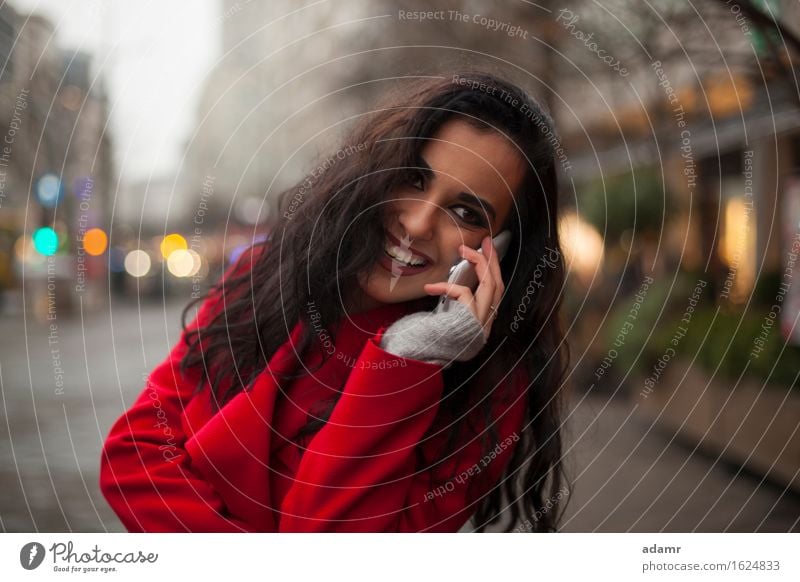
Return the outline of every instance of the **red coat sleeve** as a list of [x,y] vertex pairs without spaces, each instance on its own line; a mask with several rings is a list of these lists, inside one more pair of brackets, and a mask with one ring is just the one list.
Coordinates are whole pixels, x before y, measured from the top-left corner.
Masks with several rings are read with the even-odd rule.
[[[395,356],[383,350],[379,344],[384,328],[366,343],[354,366],[328,422],[312,439],[303,455],[292,486],[284,498],[279,514],[279,532],[382,532],[457,531],[478,508],[474,503],[498,480],[506,465],[515,441],[509,441],[493,457],[482,459],[482,446],[478,436],[444,462],[426,467],[417,467],[415,450],[436,416],[443,391],[442,366]],[[517,405],[512,414],[504,414],[499,424],[501,440],[520,428],[522,407]],[[433,490],[431,476],[446,482]],[[482,479],[480,484],[476,476],[482,471]]]
[[[191,470],[189,457],[183,448],[187,437],[181,422],[182,412],[191,399],[199,377],[199,371],[190,371],[185,375],[180,374],[179,363],[186,351],[183,336],[168,356],[149,376],[145,388],[135,402],[113,425],[103,447],[100,468],[100,486],[102,493],[127,529],[136,532],[231,532],[252,531],[248,524],[226,516],[224,504],[210,485]],[[213,298],[203,303],[192,326],[204,324],[213,314]]]

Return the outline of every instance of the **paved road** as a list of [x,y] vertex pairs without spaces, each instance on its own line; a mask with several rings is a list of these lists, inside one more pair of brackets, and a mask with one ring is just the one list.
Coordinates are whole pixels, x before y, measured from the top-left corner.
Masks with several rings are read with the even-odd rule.
[[[124,531],[97,488],[98,462],[101,446],[110,425],[142,390],[142,377],[158,363],[177,339],[179,303],[163,307],[151,303],[140,310],[134,305],[122,305],[110,311],[69,318],[59,317],[55,332],[45,324],[7,317],[0,322],[0,383],[2,390],[0,405],[0,528],[4,531]],[[631,417],[626,401],[597,395],[575,402],[568,429],[569,465],[575,488],[562,529],[570,531],[799,531],[800,499],[754,478],[694,453]]]
[[0,430],[0,522],[4,531],[125,531],[105,502],[97,485],[99,459],[102,443],[112,423],[143,389],[143,376],[163,359],[178,337],[180,305],[174,302],[166,307],[153,304],[143,305],[140,311],[135,303],[92,314],[58,317],[55,332],[44,322],[24,321],[20,318],[3,319],[0,337],[0,358],[2,389],[1,413],[5,415]]
[[693,445],[682,445],[673,440],[673,434],[655,429],[632,412],[632,406],[624,400],[602,395],[576,402],[568,437],[571,449],[569,464],[575,487],[575,493],[568,506],[562,530],[572,532],[777,532],[800,531],[800,497],[787,491],[784,487],[763,482],[760,476],[746,474],[716,459],[692,451]]

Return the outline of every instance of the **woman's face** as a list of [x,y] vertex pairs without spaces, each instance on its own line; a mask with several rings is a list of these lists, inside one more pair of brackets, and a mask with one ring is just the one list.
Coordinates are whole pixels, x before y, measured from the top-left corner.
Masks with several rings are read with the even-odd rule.
[[458,250],[461,244],[477,249],[484,237],[498,235],[513,205],[513,195],[524,177],[525,165],[518,151],[504,136],[495,131],[483,132],[460,119],[445,123],[422,149],[412,184],[401,187],[391,195],[386,231],[390,234],[379,262],[370,274],[358,277],[362,293],[360,308],[366,309],[386,303],[403,302],[427,296],[423,285],[447,280],[451,266],[462,258]]

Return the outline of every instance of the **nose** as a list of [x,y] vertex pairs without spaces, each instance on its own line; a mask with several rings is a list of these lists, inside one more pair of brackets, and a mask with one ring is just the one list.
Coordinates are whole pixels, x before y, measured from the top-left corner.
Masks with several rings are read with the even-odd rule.
[[424,199],[406,199],[402,204],[398,219],[403,229],[404,233],[415,240],[432,240],[436,218],[439,210],[436,205]]

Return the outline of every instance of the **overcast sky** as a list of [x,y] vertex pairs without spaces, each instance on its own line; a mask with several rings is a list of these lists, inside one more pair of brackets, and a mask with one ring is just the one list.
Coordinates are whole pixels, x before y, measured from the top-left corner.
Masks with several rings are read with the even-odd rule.
[[204,79],[220,52],[220,33],[221,7],[218,0],[144,0],[133,2],[129,0],[12,0],[11,4],[22,13],[34,12],[48,17],[56,27],[55,42],[61,48],[86,50],[95,56],[94,73],[102,76],[109,95],[112,137],[117,168],[124,181],[130,181],[172,175],[181,159],[183,145],[195,121],[195,107],[204,83]]

